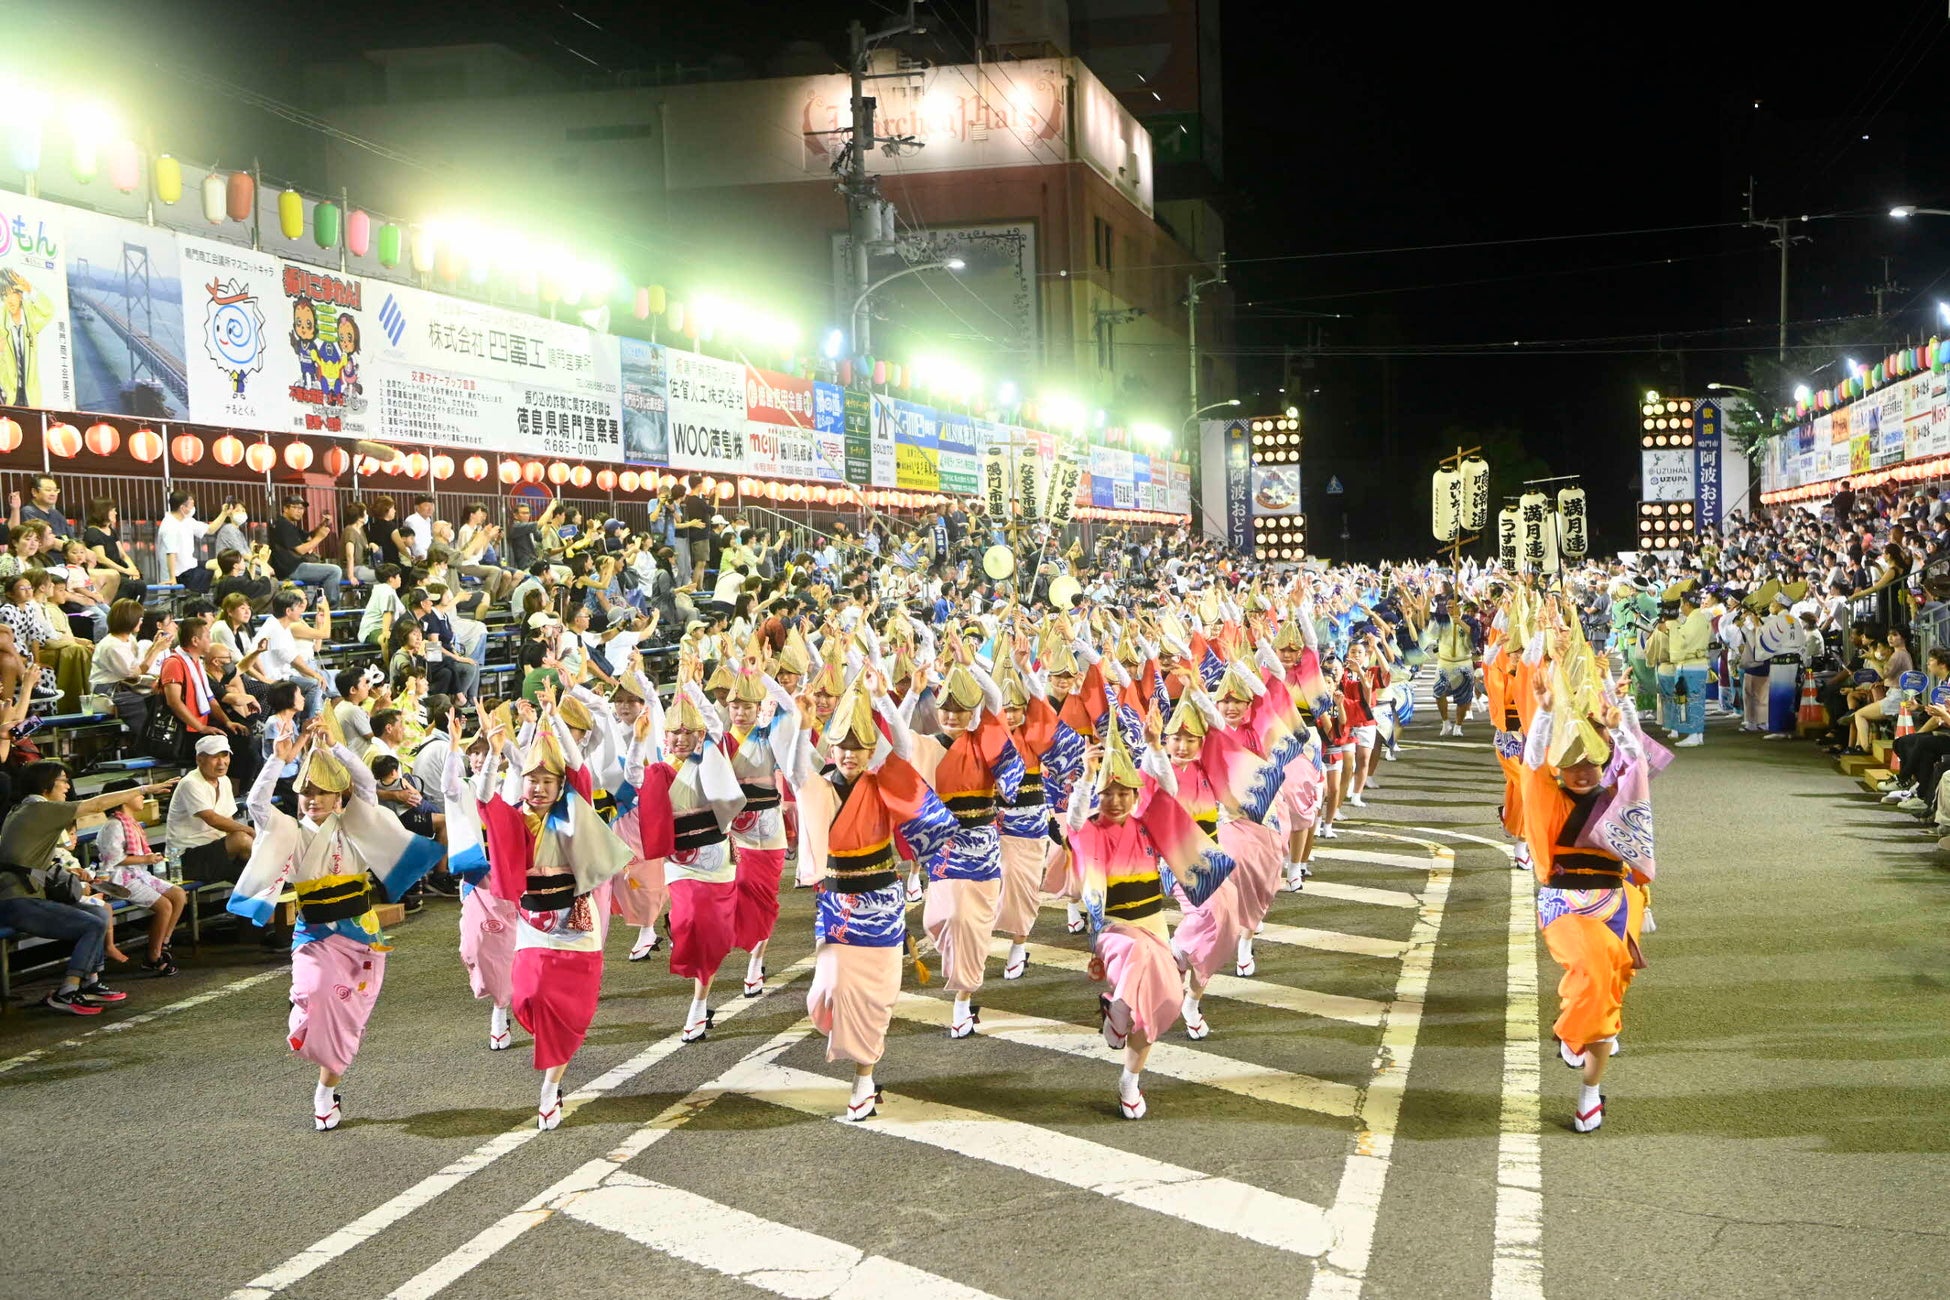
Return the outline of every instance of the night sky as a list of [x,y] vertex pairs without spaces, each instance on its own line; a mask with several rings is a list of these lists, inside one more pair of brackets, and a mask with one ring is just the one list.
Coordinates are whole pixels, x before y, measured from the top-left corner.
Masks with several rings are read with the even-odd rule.
[[[1696,394],[1710,381],[1750,384],[1749,356],[1774,353],[1778,256],[1768,231],[1741,227],[1750,173],[1759,216],[1840,214],[1798,228],[1790,274],[1790,340],[1820,343],[1793,356],[1793,372],[1822,384],[1814,368],[1853,348],[1870,358],[1932,331],[1938,298],[1950,298],[1950,218],[1888,219],[1893,202],[1950,208],[1950,116],[1935,93],[1950,71],[1942,0],[1921,0],[1799,23],[1737,5],[1646,5],[1573,12],[1558,6],[1467,8],[1282,5],[1225,3],[1226,175],[1216,198],[1226,215],[1239,307],[1237,357],[1247,403],[1304,407],[1314,549],[1335,554],[1344,500],[1354,556],[1427,552],[1427,475],[1457,437],[1495,450],[1498,470],[1516,472],[1519,457],[1586,478],[1601,550],[1627,546],[1637,467],[1635,404],[1645,389]],[[194,156],[236,157],[239,150],[299,151],[303,128],[143,65],[173,59],[261,93],[290,97],[301,62],[378,46],[497,40],[588,70],[711,62],[758,75],[788,42],[809,41],[841,54],[846,20],[886,13],[874,0],[715,0],[707,5],[505,3],[270,6],[236,0],[80,0],[44,21],[96,33],[93,66],[109,94],[152,83],[160,133]],[[932,5],[939,58],[967,48],[974,25],[974,0]],[[1320,495],[1330,473],[1349,489],[1339,502]],[[1878,320],[1871,285],[1893,283]]]

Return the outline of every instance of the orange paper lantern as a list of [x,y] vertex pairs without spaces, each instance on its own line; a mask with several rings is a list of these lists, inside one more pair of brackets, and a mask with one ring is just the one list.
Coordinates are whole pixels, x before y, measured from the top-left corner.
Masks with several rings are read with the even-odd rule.
[[812,488],[811,498],[814,503],[825,504],[829,501],[829,489],[823,485],[817,485]]
[[572,485],[579,489],[588,487],[593,479],[593,473],[586,465],[578,464],[570,470],[569,478]]
[[303,472],[309,469],[313,462],[314,456],[313,450],[309,444],[301,441],[294,441],[284,448],[283,461],[288,468],[297,472]]
[[451,479],[455,470],[455,463],[451,456],[444,454],[437,454],[431,458],[431,471],[434,478],[440,481]]
[[98,456],[107,456],[112,454],[120,447],[121,437],[120,432],[112,425],[105,422],[98,422],[87,429],[84,440],[87,449]]
[[242,440],[233,434],[225,434],[216,439],[212,445],[212,456],[217,463],[225,467],[234,467],[242,462],[245,449]]
[[343,448],[338,446],[333,446],[327,449],[323,459],[323,465],[327,473],[336,478],[343,475],[352,466],[353,456]]
[[735,491],[734,486],[729,480],[718,482],[716,489],[717,500],[724,501],[730,500],[733,496]]
[[71,458],[77,455],[82,445],[82,436],[79,430],[66,423],[55,423],[47,428],[45,436],[46,449],[53,456],[64,458]]
[[[157,461],[163,455],[163,440],[159,434],[145,427],[137,429],[130,434],[128,442],[130,455],[139,462],[147,464]],[[0,421],[0,449],[11,450],[18,445],[19,429],[11,420]],[[12,444],[7,446],[8,426],[11,430]]]
[[503,484],[514,485],[521,480],[523,472],[521,462],[509,459],[500,462],[498,469],[498,477]]
[[471,481],[481,481],[488,475],[488,463],[484,457],[476,455],[467,457],[462,466],[464,476]]
[[183,433],[171,439],[169,446],[172,461],[180,465],[188,466],[196,464],[202,459],[205,449],[202,439],[195,434]]
[[19,449],[23,441],[23,432],[19,423],[8,417],[0,417],[0,452],[11,452]]
[[[404,457],[403,472],[406,476],[417,480],[424,479],[428,476],[430,466],[428,458],[425,454],[418,452],[413,452]],[[396,465],[401,463],[396,461]]]
[[[370,478],[382,471],[382,463],[375,458],[370,456],[357,457],[356,466],[358,475],[363,478]],[[389,460],[385,465],[391,465]]]
[[245,457],[245,465],[254,473],[268,473],[276,463],[276,451],[266,442],[261,441],[247,446]]
[[594,480],[599,489],[605,493],[612,492],[617,484],[617,475],[615,471],[606,468],[597,472]]
[[622,490],[626,492],[636,492],[639,488],[641,478],[635,470],[626,470],[620,473],[618,481]]
[[569,466],[562,462],[551,462],[547,469],[547,477],[550,483],[558,487],[569,481],[571,475]]
[[547,475],[547,469],[541,461],[528,461],[523,464],[521,474],[523,481],[530,484],[540,484]]

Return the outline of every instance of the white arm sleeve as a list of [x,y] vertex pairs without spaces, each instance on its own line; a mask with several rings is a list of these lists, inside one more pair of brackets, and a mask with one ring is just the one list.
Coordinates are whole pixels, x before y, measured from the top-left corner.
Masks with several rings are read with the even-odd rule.
[[370,767],[348,748],[342,745],[333,745],[331,749],[332,754],[347,770],[351,779],[350,793],[353,798],[368,804],[377,805],[376,784]]
[[888,725],[888,739],[893,753],[905,760],[911,759],[913,752],[913,733],[909,727],[907,718],[886,695],[873,699],[873,709]]
[[1533,769],[1542,768],[1547,764],[1553,728],[1553,718],[1549,712],[1541,709],[1534,716],[1526,738],[1523,757],[1526,765]]
[[1175,797],[1179,788],[1175,771],[1164,752],[1161,746],[1147,746],[1139,762],[1139,770],[1152,776],[1166,793]]

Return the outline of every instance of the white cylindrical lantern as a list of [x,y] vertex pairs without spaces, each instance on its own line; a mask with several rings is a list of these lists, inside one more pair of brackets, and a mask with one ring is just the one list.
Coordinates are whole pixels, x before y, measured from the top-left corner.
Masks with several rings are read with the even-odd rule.
[[1070,522],[1074,508],[1077,490],[1080,483],[1081,467],[1074,455],[1065,454],[1059,461],[1052,475],[1051,497],[1049,515],[1052,522],[1060,527]]
[[414,226],[411,231],[410,246],[411,267],[416,275],[425,276],[432,274],[435,268],[437,257],[437,242],[434,232],[422,226]]
[[986,450],[984,457],[984,481],[988,512],[992,517],[999,520],[1005,517],[1007,504],[1007,449],[1000,445],[991,445]]
[[1588,549],[1587,513],[1585,492],[1581,489],[1573,487],[1560,490],[1558,494],[1558,509],[1561,520],[1559,548],[1566,558],[1574,561],[1583,559]]
[[1520,523],[1519,563],[1524,569],[1534,572],[1542,572],[1545,558],[1547,521],[1549,515],[1548,498],[1541,492],[1527,492],[1520,497],[1518,508]]
[[225,176],[213,171],[205,176],[201,186],[202,209],[206,220],[213,225],[223,223],[227,218],[227,184]]
[[1042,493],[1041,466],[1036,452],[1032,449],[1024,449],[1018,471],[1018,500],[1024,522],[1033,524],[1040,519]]
[[1539,570],[1546,574],[1556,574],[1561,568],[1561,552],[1562,518],[1557,512],[1547,510],[1542,532],[1543,560]]
[[1471,457],[1462,461],[1460,469],[1462,504],[1460,527],[1462,531],[1479,533],[1488,526],[1490,513],[1490,493],[1489,468],[1486,461],[1479,457]]
[[1519,563],[1520,512],[1518,506],[1505,506],[1498,514],[1498,543],[1499,555],[1504,566],[1514,571]]
[[1432,532],[1437,540],[1446,542],[1456,539],[1460,518],[1460,499],[1461,477],[1455,470],[1439,469],[1433,474],[1432,491]]

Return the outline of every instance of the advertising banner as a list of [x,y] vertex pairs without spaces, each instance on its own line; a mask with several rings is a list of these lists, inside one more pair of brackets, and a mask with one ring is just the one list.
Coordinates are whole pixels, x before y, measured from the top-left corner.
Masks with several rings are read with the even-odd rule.
[[[939,413],[933,408],[895,399],[875,397],[875,441],[877,454],[882,442],[891,442],[894,450],[894,482],[885,485],[904,490],[940,491]],[[878,455],[876,459],[876,485],[880,485]]]
[[844,392],[842,409],[845,481],[856,486],[870,486],[873,482],[872,398],[869,393],[847,388]]
[[897,469],[898,417],[894,407],[894,400],[876,394],[872,398],[870,486],[893,489],[897,483]]
[[[812,380],[747,366],[745,379],[746,407],[744,472],[777,477],[833,482],[841,481],[844,463],[844,432],[835,431],[829,446],[817,426],[815,385]],[[838,386],[821,385],[831,390],[826,399],[830,405],[839,405]]]
[[9,193],[0,193],[0,404],[66,410],[75,408],[74,354],[65,263],[65,208]]
[[1225,430],[1224,460],[1226,521],[1228,544],[1241,553],[1249,553],[1251,544],[1250,475],[1250,437],[1248,423],[1236,420],[1227,422]]
[[1722,416],[1716,404],[1703,399],[1695,406],[1695,478],[1694,491],[1697,525],[1702,531],[1719,528],[1724,495],[1722,455],[1723,449]]
[[980,466],[974,423],[971,417],[943,412],[940,416],[938,435],[939,459],[939,491],[973,496],[979,490]]
[[743,465],[747,403],[744,364],[675,349],[668,351],[669,437],[671,467],[715,473],[736,473]]
[[1648,501],[1672,502],[1692,499],[1694,489],[1694,456],[1691,450],[1665,450],[1642,451],[1642,499]]
[[172,231],[88,212],[64,209],[66,282],[74,352],[74,405],[78,410],[167,419],[188,419],[189,413],[178,239]]
[[1191,507],[1191,474],[1189,465],[1173,462],[1168,467],[1170,475],[1168,483],[1165,508],[1175,514],[1189,515]]
[[624,440],[624,459],[630,464],[669,465],[667,351],[662,345],[636,339],[619,339],[621,400]]
[[1117,496],[1117,454],[1113,449],[1093,446],[1089,450],[1088,468],[1090,491],[1089,504],[1101,508],[1115,508]]

